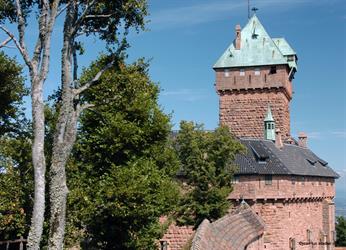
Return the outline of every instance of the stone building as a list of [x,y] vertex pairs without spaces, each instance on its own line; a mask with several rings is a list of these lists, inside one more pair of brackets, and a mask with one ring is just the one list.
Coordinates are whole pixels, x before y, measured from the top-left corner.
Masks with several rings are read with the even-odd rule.
[[[297,70],[297,55],[284,38],[271,38],[262,25],[256,15],[253,15],[243,29],[238,24],[235,29],[235,39],[215,64],[216,81],[215,86],[219,99],[219,113],[220,123],[226,125],[247,148],[247,153],[236,157],[236,162],[239,168],[234,178],[234,190],[228,197],[236,209],[215,222],[204,221],[194,233],[190,228],[188,238],[193,238],[191,250],[212,249],[256,249],[281,250],[306,249],[332,250],[335,236],[335,209],[333,200],[335,195],[334,180],[339,177],[328,165],[328,163],[317,156],[307,146],[307,136],[300,132],[298,140],[292,138],[290,132],[290,112],[289,107],[292,96],[292,81]],[[164,249],[181,249],[174,242],[175,234],[180,229],[173,225],[162,239]],[[180,247],[185,242],[180,242]]]

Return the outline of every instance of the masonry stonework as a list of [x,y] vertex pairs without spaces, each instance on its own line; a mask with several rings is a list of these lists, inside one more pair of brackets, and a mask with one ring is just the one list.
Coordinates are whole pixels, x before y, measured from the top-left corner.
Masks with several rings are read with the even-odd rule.
[[281,130],[284,141],[290,138],[290,114],[289,107],[292,96],[292,84],[289,78],[289,71],[287,66],[279,65],[275,67],[275,73],[269,73],[272,68],[268,66],[258,67],[251,67],[244,69],[242,76],[240,69],[225,70],[216,70],[216,87],[219,97],[219,116],[220,124],[227,125],[233,134],[238,137],[263,138],[264,131],[263,120],[269,105],[270,105],[277,127]]
[[330,250],[334,249],[333,241],[333,237],[335,229],[334,223],[334,204],[332,201],[335,195],[334,178],[306,177],[293,178],[288,176],[274,176],[270,185],[266,184],[263,176],[239,176],[239,182],[234,185],[234,191],[229,195],[229,199],[233,202],[235,206],[239,205],[240,201],[244,199],[264,222],[266,226],[266,228],[263,238],[263,244],[255,243],[248,249],[254,249],[283,250],[290,249],[290,239],[294,239],[296,245],[296,249],[304,249]]

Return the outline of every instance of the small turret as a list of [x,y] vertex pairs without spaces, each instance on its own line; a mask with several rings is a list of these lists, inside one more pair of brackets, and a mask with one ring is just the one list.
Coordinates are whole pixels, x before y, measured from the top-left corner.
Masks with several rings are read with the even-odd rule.
[[275,141],[275,122],[273,118],[271,110],[270,105],[268,105],[268,108],[266,116],[264,120],[264,139],[269,140]]

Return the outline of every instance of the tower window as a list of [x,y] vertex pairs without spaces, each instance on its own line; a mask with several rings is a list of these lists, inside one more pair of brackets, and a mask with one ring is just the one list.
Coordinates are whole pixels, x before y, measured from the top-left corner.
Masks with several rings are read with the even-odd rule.
[[265,185],[272,185],[272,175],[265,175]]
[[245,76],[245,72],[244,69],[240,69],[240,76]]
[[259,68],[255,68],[255,72],[254,70],[256,76],[259,76],[260,74],[260,69]]
[[229,77],[230,74],[228,69],[225,69],[224,71],[224,75],[225,77]]
[[294,186],[295,185],[296,179],[293,175],[291,178],[291,182]]
[[240,183],[239,182],[239,176],[233,176],[232,180],[232,184]]
[[307,241],[310,242],[312,241],[312,231],[308,229],[307,232]]
[[305,185],[305,177],[301,177],[301,185]]
[[276,74],[277,72],[276,66],[272,66],[270,69],[270,74]]
[[296,242],[294,238],[290,238],[289,241],[289,249],[291,250],[295,250],[296,248]]

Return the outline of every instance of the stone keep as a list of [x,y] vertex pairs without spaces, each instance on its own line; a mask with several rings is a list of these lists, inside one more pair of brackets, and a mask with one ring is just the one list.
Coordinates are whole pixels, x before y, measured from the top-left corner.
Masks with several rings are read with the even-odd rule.
[[236,25],[236,38],[217,61],[213,68],[216,74],[216,81],[215,85],[219,98],[219,116],[221,124],[228,125],[233,133],[238,137],[263,138],[263,121],[269,104],[276,120],[276,125],[280,130],[284,140],[290,138],[290,122],[289,105],[292,98],[292,80],[297,69],[297,55],[284,38],[271,38],[262,25],[255,14],[241,31],[240,25]]

